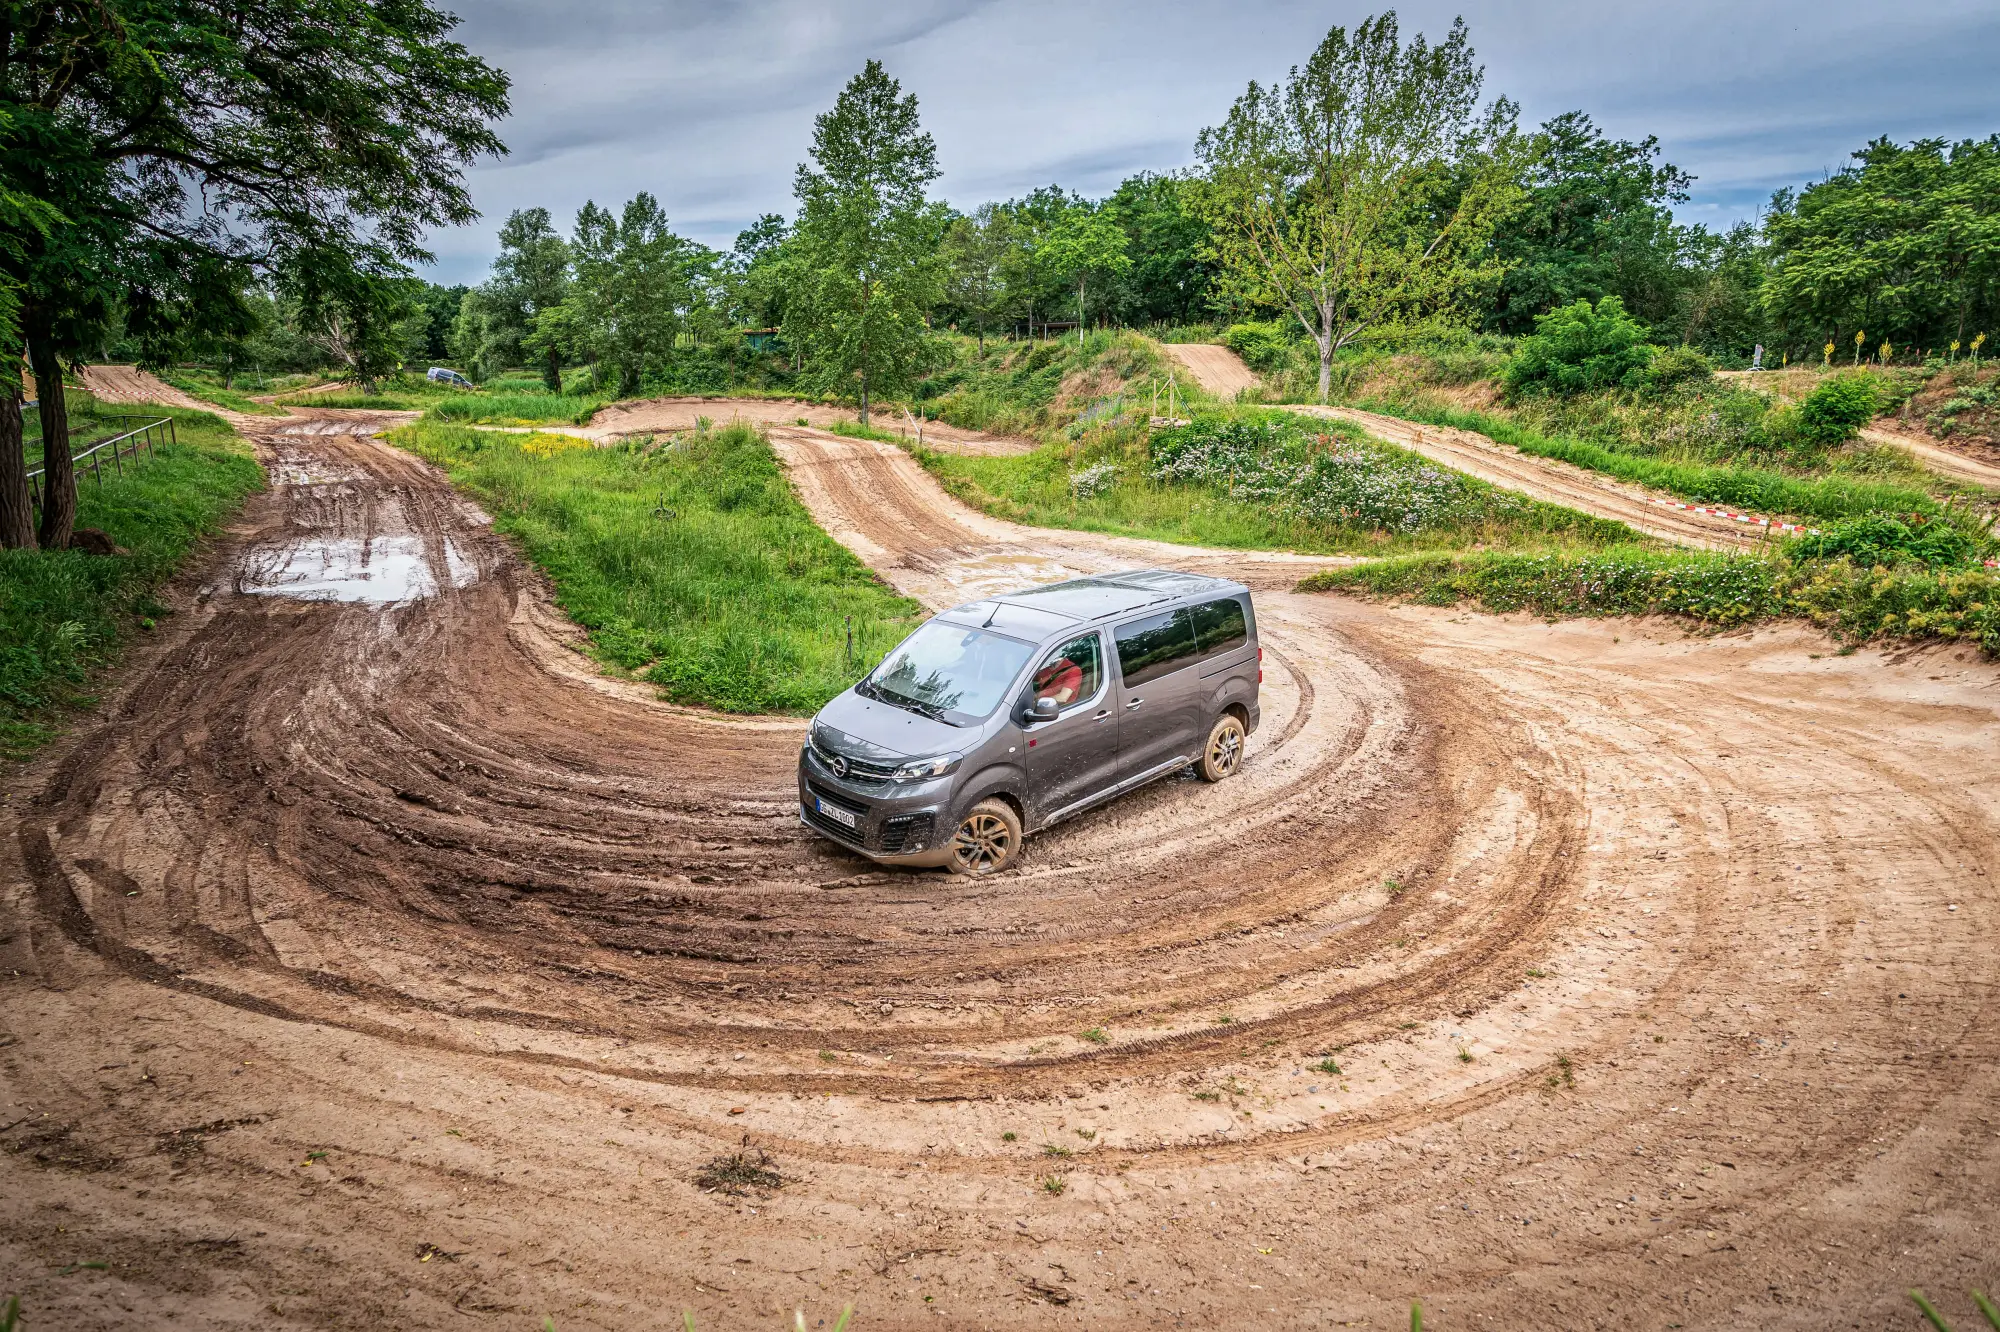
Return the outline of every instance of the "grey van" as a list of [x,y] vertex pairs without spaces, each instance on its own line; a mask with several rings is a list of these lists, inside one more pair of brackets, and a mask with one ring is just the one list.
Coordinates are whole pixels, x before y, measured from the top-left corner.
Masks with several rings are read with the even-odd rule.
[[1017,859],[1024,837],[1163,776],[1193,767],[1209,782],[1229,777],[1240,766],[1245,739],[1259,724],[1260,651],[1250,591],[1229,580],[1156,569],[1081,578],[972,602],[941,613],[904,640],[862,681],[833,700],[814,718],[798,763],[801,818],[809,827],[880,862],[977,874],[997,873]]

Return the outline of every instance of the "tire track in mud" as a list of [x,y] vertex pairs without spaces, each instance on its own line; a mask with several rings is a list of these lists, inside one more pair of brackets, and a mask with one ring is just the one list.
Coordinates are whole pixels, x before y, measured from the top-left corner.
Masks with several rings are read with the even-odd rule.
[[[1161,562],[1225,572],[1256,585],[1269,665],[1265,718],[1241,777],[1212,788],[1168,781],[1032,842],[1022,870],[988,883],[880,871],[798,829],[791,788],[799,725],[644,706],[551,670],[540,586],[478,512],[413,457],[357,436],[277,433],[262,437],[276,480],[199,599],[98,725],[49,765],[18,821],[25,876],[49,928],[27,960],[54,984],[71,984],[92,957],[204,1007],[196,1029],[220,1047],[271,1022],[346,1033],[343,1057],[382,1067],[380,1084],[292,1058],[302,1085],[364,1117],[424,1114],[430,1102],[387,1098],[391,1067],[513,1099],[533,1093],[564,1113],[504,1121],[555,1184],[533,1194],[575,1228],[609,1208],[573,1113],[644,1116],[680,1163],[743,1137],[814,1168],[813,1196],[858,1206],[920,1161],[933,1205],[971,1215],[1017,1208],[1047,1163],[999,1129],[1036,1126],[1064,1142],[1078,1203],[1170,1218],[1175,1191],[1223,1188],[1236,1221],[1288,1219],[1339,1240],[1271,1289],[1402,1289],[1341,1267],[1344,1251],[1431,1253],[1461,1309],[1512,1310],[1649,1290],[1644,1246],[1726,1227],[1736,1248],[1705,1263],[1714,1325],[1808,1247],[1800,1208],[1817,1208],[1814,1234],[1860,1234],[1833,1194],[1893,1200],[1979,1124],[1994,1083],[1992,785],[1965,786],[1994,756],[1990,665],[1945,666],[1947,685],[1866,657],[1803,665],[1799,635],[1701,644],[1378,607],[1281,591],[1319,562],[1022,528],[962,509],[899,450],[800,428],[770,432],[800,494],[826,526],[901,589],[935,607],[1044,576]],[[383,552],[413,554],[407,597],[344,600]],[[318,551],[320,601],[255,590]],[[1233,1263],[1220,1232],[1181,1248],[1207,1280]],[[1555,1195],[1526,1226],[1492,1200],[1505,1189]],[[825,1223],[840,1240],[905,1233],[889,1219]],[[1219,1315],[1237,1298],[1221,1286],[1190,1301]],[[1890,1247],[1860,1266],[1905,1282]],[[1655,1225],[1612,1208],[1643,1193]],[[1497,1292],[1478,1272],[1530,1273]],[[1951,1188],[1976,1198],[1986,1166]],[[1441,1186],[1457,1216],[1437,1230]]]

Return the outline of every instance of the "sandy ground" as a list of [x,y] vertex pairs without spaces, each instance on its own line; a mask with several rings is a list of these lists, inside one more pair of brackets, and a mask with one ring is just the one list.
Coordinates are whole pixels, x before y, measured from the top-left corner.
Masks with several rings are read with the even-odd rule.
[[2000,491],[2000,465],[1986,458],[1951,447],[1934,439],[1917,427],[1884,420],[1859,432],[1865,442],[1900,448],[1914,455],[1921,464],[1949,479]]
[[[588,429],[594,437],[604,438],[644,432],[690,429],[703,417],[721,425],[734,418],[767,425],[795,425],[802,423],[822,428],[859,419],[856,411],[796,400],[732,399],[681,397],[616,404],[595,414]],[[922,423],[923,443],[942,452],[981,454],[1026,454],[1036,447],[1033,441],[963,429],[935,421]],[[879,411],[872,414],[871,424],[881,430],[914,437],[916,423],[899,412]]]
[[1203,388],[1225,401],[1233,399],[1242,391],[1259,387],[1262,382],[1233,351],[1225,346],[1210,344],[1162,344],[1162,350],[1186,368]]
[[[1965,1290],[2000,1278],[1992,1199],[2000,1181],[1995,953],[2000,671],[1965,648],[1842,655],[1791,627],[1704,639],[1645,622],[1547,624],[1286,593],[1305,562],[1014,528],[957,506],[897,449],[793,427],[772,432],[802,497],[835,535],[929,605],[1030,578],[1158,560],[1234,571],[1259,588],[1266,708],[1242,775],[1216,786],[1168,781],[1031,842],[1020,870],[988,882],[882,871],[799,829],[791,791],[800,719],[722,718],[657,704],[584,668],[536,580],[474,506],[346,413],[327,424],[251,417],[273,476],[94,719],[8,784],[0,921],[0,1267],[37,1328],[607,1328],[738,1328],[827,1325],[851,1301],[860,1327],[1402,1328],[1418,1296],[1432,1328],[1807,1329],[1915,1326],[1902,1289],[1921,1284],[1966,1320]],[[696,1182],[705,1163],[766,1152],[783,1186],[733,1198]]]
[[118,404],[155,403],[184,408],[215,410],[211,405],[198,400],[152,375],[133,366],[89,365],[82,368],[80,373],[84,386],[102,402]]

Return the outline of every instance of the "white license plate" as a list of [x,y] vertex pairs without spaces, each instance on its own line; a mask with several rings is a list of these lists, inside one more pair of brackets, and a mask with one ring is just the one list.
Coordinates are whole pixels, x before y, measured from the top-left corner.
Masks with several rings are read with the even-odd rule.
[[830,803],[823,799],[815,797],[816,808],[819,813],[850,828],[857,828],[857,815]]

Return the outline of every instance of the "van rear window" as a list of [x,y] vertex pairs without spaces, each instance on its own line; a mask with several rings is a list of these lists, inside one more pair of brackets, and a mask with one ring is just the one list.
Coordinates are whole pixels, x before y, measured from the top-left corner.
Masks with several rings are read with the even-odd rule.
[[1203,603],[1192,608],[1192,618],[1201,653],[1205,656],[1232,651],[1245,646],[1248,638],[1246,619],[1241,601],[1234,597]]
[[1131,687],[1165,675],[1192,661],[1198,650],[1189,609],[1183,608],[1133,621],[1115,627],[1114,634],[1124,684]]

